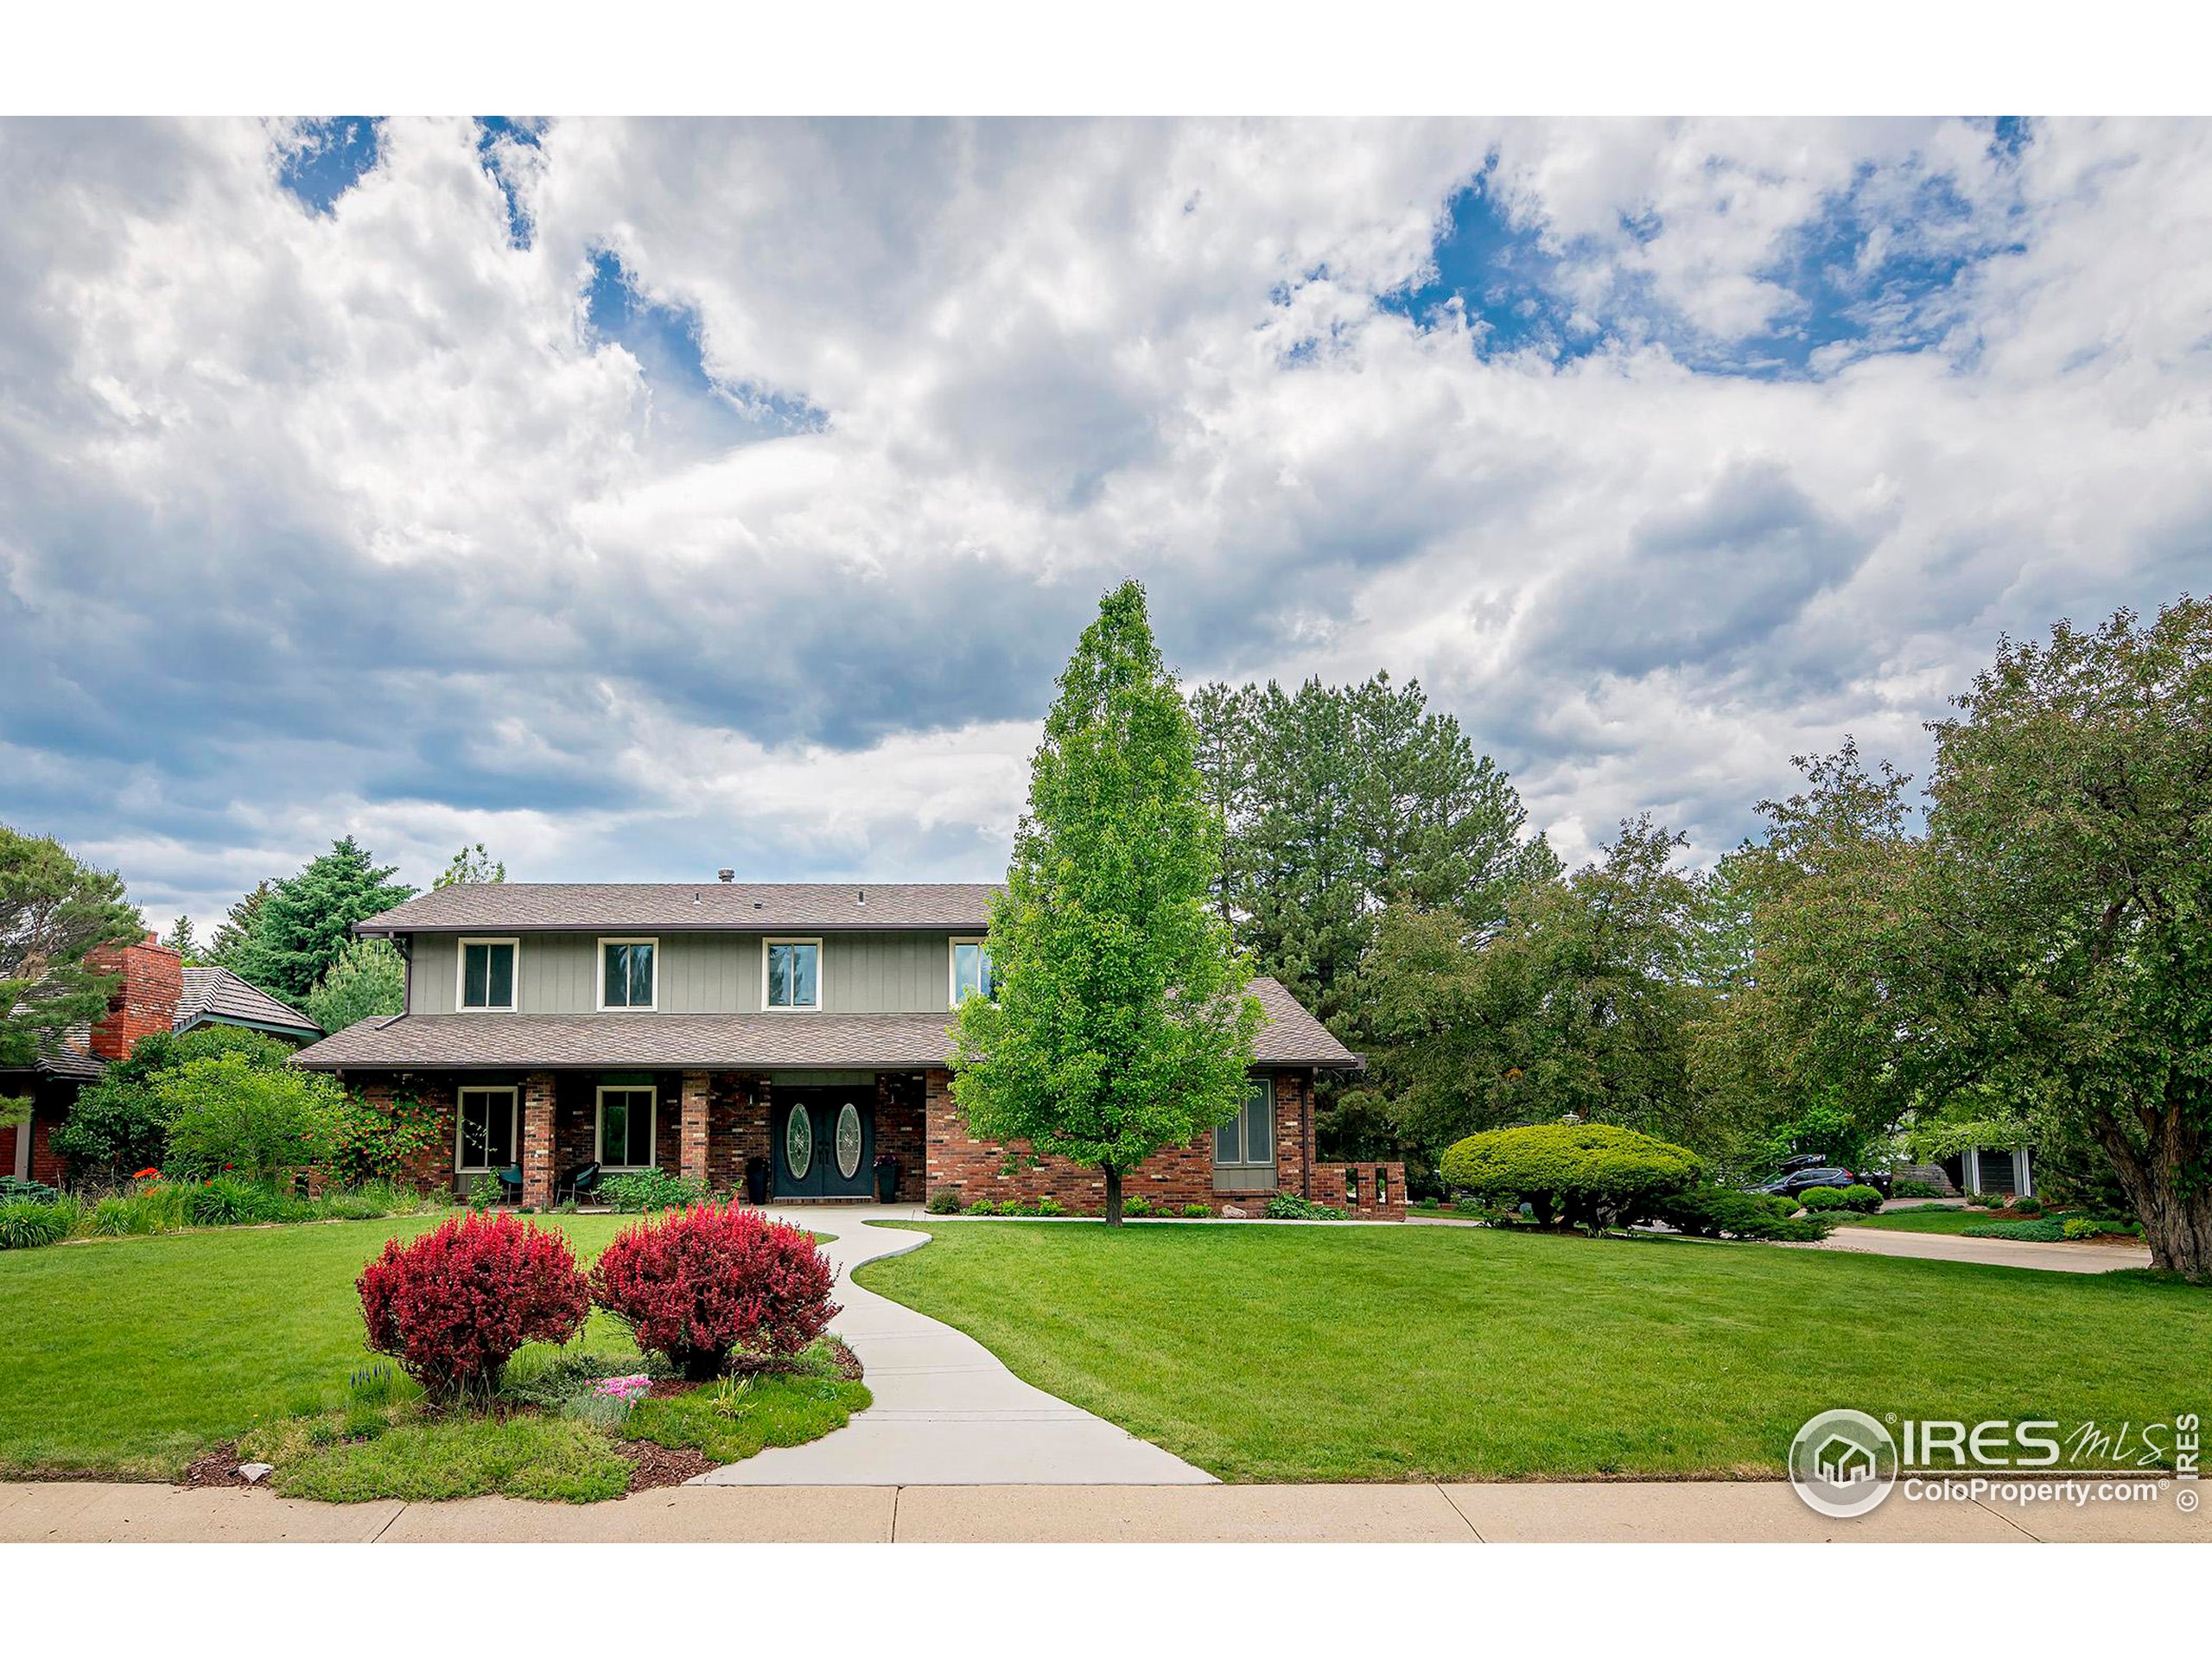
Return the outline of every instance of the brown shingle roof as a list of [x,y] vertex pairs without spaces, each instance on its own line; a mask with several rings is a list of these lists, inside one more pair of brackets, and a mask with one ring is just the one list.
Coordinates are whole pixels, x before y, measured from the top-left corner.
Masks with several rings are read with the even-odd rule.
[[[741,1069],[943,1066],[949,1054],[948,1016],[940,1014],[690,1015],[634,1014],[552,1016],[456,1014],[385,1016],[365,1020],[301,1051],[295,1062],[315,1070],[668,1067]],[[1255,1058],[1263,1064],[1357,1067],[1360,1063],[1275,981],[1258,978],[1252,986],[1270,1018],[1256,1040]]]
[[726,884],[711,880],[677,884],[467,884],[433,890],[355,925],[360,934],[385,934],[417,931],[681,931],[689,929],[840,930],[936,929],[982,931],[994,884]]
[[204,1020],[219,1023],[244,1023],[315,1035],[322,1029],[308,1017],[220,966],[185,966],[182,969],[182,989],[175,1019],[175,1028],[181,1032]]

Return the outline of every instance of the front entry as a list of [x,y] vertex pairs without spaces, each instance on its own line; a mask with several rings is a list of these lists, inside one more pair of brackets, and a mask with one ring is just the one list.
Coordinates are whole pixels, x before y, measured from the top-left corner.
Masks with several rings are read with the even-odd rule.
[[872,1087],[779,1087],[773,1093],[773,1130],[776,1142],[775,1195],[779,1199],[873,1198],[874,1091]]

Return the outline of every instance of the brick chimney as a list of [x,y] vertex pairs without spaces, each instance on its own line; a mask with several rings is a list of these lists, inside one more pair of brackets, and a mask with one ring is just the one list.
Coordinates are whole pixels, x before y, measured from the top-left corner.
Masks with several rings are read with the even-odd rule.
[[158,934],[149,931],[143,941],[121,946],[105,946],[87,954],[86,966],[99,974],[121,972],[122,981],[111,997],[108,1013],[91,1028],[90,1046],[93,1053],[109,1061],[127,1058],[137,1042],[149,1033],[172,1031],[182,990],[181,955],[160,944]]

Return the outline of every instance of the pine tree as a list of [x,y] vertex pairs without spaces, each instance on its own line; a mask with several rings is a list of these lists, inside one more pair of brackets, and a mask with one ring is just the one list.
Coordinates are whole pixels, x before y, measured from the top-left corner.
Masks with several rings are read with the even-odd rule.
[[993,906],[989,938],[996,1001],[970,995],[956,1015],[953,1093],[971,1134],[983,1141],[1025,1142],[1034,1154],[1102,1170],[1109,1224],[1121,1221],[1122,1175],[1160,1147],[1185,1144],[1233,1116],[1242,1104],[1262,1009],[1248,991],[1248,969],[1209,898],[1224,830],[1196,766],[1194,725],[1152,639],[1141,588],[1132,581],[1107,595],[1063,676],[1033,764],[1028,810],[1017,832],[1007,891]]
[[188,965],[199,965],[202,960],[201,951],[190,917],[181,913],[175,920],[170,930],[161,940],[162,946],[175,951]]
[[104,1014],[116,976],[89,971],[84,959],[94,948],[140,938],[144,925],[138,909],[127,902],[120,875],[85,866],[54,838],[25,836],[0,825],[0,1066],[25,1067],[67,1027]]
[[302,1004],[305,1012],[327,1033],[337,1033],[363,1019],[404,1012],[406,966],[397,950],[386,938],[358,938],[348,944]]
[[391,909],[414,895],[414,887],[391,880],[395,868],[376,868],[370,855],[348,836],[292,877],[274,885],[252,914],[251,930],[231,966],[243,978],[296,1005],[303,1001],[351,942],[353,924]]

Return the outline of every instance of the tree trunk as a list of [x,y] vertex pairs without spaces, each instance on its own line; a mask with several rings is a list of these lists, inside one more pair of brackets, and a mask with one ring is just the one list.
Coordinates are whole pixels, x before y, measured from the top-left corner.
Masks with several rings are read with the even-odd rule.
[[2194,1179],[2202,1164],[2201,1138],[2185,1124],[2179,1107],[2170,1108],[2148,1147],[2138,1148],[2113,1121],[2100,1117],[2094,1125],[2096,1138],[2107,1154],[2139,1220],[2155,1268],[2212,1283],[2212,1186]]
[[1109,1226],[1119,1226],[1122,1220],[1122,1175],[1118,1169],[1108,1166],[1103,1171],[1105,1180],[1105,1221]]

